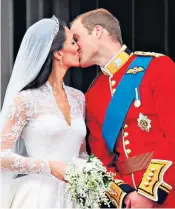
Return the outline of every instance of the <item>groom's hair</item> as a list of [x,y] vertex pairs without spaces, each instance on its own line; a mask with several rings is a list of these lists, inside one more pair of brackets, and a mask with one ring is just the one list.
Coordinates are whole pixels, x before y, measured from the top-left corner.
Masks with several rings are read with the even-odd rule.
[[108,10],[102,8],[100,9],[96,9],[82,14],[78,16],[77,17],[73,22],[79,19],[83,25],[88,31],[89,34],[91,34],[93,30],[96,25],[99,25],[106,29],[111,37],[114,41],[118,41],[121,45],[122,43],[122,36],[120,26],[120,24],[117,18],[112,15]]

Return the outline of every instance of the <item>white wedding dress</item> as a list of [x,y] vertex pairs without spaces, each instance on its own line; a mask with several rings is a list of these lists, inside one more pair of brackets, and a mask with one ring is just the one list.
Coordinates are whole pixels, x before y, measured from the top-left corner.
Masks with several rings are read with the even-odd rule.
[[[78,207],[67,196],[65,199],[65,189],[67,184],[51,175],[48,161],[50,160],[67,163],[72,161],[73,157],[78,158],[80,153],[80,148],[84,140],[86,133],[86,128],[84,120],[84,109],[85,103],[83,93],[70,87],[63,85],[66,93],[70,108],[71,125],[68,125],[63,115],[56,102],[49,82],[38,89],[22,91],[16,97],[14,103],[10,106],[8,115],[7,116],[7,122],[2,130],[1,137],[1,144],[4,148],[1,152],[1,166],[3,172],[13,172],[16,174],[27,174],[27,175],[14,179],[16,187],[15,188],[15,193],[11,202],[10,203],[10,208],[69,208]],[[24,141],[29,157],[25,157],[12,152],[12,147],[19,137],[24,140]]]

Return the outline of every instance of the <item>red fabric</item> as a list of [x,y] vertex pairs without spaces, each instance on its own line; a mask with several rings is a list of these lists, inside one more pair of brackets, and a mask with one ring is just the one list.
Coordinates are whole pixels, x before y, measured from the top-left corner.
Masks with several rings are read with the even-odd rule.
[[[132,150],[128,157],[130,157],[144,153],[154,151],[153,159],[169,160],[173,161],[173,165],[168,169],[164,176],[164,182],[170,184],[173,188],[163,205],[160,207],[175,207],[175,128],[175,64],[168,56],[161,56],[157,58],[153,58],[146,72],[139,89],[141,100],[141,105],[138,109],[132,104],[125,119],[124,125],[125,123],[129,126],[124,130],[130,134],[126,138],[130,143],[125,147]],[[89,139],[89,143],[92,153],[96,155],[111,171],[115,172],[115,166],[111,167],[111,163],[113,162],[114,156],[109,150],[102,136],[102,126],[107,108],[111,98],[108,76],[102,74],[97,79],[90,89],[86,94],[87,116],[87,125],[90,131]],[[151,121],[151,128],[149,132],[141,130],[137,121],[140,113],[147,116]],[[116,88],[127,68],[135,58],[134,54],[116,74],[112,77],[116,82],[115,88]],[[123,148],[123,141],[120,133],[116,147],[116,151],[120,154],[119,160],[127,159]],[[116,173],[116,177],[121,179],[131,186],[133,186],[132,175],[127,175],[122,177]],[[138,186],[143,176],[144,171],[138,171],[134,175],[136,186]]]

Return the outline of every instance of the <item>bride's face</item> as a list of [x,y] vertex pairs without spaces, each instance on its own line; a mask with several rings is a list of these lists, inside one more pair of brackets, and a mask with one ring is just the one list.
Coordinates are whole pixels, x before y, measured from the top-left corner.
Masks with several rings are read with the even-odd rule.
[[62,51],[62,59],[63,65],[69,67],[67,68],[72,67],[78,67],[80,65],[79,58],[80,58],[79,55],[79,48],[73,37],[73,33],[66,27],[65,26],[66,39],[64,43],[63,48],[61,51]]

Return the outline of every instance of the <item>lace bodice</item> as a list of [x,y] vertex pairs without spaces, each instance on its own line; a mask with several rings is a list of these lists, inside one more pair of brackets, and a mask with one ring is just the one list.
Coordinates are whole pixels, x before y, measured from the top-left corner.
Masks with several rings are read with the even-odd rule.
[[[1,168],[6,171],[9,171],[20,174],[37,173],[50,173],[48,161],[51,160],[62,162],[67,162],[71,161],[73,157],[78,157],[80,148],[86,134],[86,129],[84,121],[84,112],[85,102],[83,93],[78,90],[72,88],[64,85],[63,86],[65,90],[70,107],[71,125],[68,125],[54,98],[50,84],[48,82],[38,89],[22,91],[16,96],[12,105],[10,106],[6,115],[6,121],[1,128]],[[24,140],[27,152],[30,157],[24,157],[11,151],[17,140]]]

